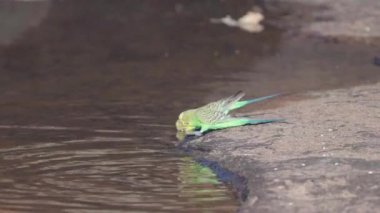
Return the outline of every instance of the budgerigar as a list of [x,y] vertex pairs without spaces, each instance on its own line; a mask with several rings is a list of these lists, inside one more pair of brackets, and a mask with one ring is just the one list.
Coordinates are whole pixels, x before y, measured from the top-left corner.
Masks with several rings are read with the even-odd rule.
[[245,95],[242,91],[238,91],[235,95],[210,103],[206,105],[195,109],[191,109],[183,112],[179,115],[179,118],[176,123],[176,127],[178,131],[187,135],[195,135],[199,136],[208,131],[251,124],[258,124],[269,123],[279,121],[283,119],[254,119],[243,117],[231,117],[229,114],[230,111],[240,108],[248,104],[259,102],[268,99],[278,96],[279,94],[272,95],[248,100],[238,101]]

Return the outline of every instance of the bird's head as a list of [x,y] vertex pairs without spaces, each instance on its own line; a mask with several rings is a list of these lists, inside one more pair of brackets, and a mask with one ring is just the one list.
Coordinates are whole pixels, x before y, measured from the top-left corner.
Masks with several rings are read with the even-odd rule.
[[193,110],[187,110],[187,111],[180,113],[178,120],[176,122],[176,127],[178,131],[187,132],[185,133],[195,130],[195,127],[192,121],[193,121]]

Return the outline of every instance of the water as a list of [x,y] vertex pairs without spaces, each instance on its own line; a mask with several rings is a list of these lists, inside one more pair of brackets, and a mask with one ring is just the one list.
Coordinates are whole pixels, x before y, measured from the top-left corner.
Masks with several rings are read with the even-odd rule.
[[[234,212],[240,205],[230,185],[220,182],[208,168],[199,165],[176,148],[174,123],[179,113],[185,109],[234,93],[241,88],[251,96],[267,95],[272,93],[337,87],[369,82],[380,77],[378,69],[365,61],[371,61],[376,49],[354,44],[350,46],[313,39],[301,38],[290,39],[283,31],[269,26],[262,34],[255,35],[222,26],[210,25],[209,18],[224,16],[227,12],[233,15],[243,14],[254,5],[252,1],[175,1],[73,1],[1,1],[0,14],[4,18],[0,24],[0,32],[4,32],[0,38],[0,98],[0,211],[24,212]],[[322,64],[325,71],[321,72],[316,65]]]
[[238,204],[230,187],[220,182],[210,169],[201,166],[176,149],[172,125],[159,123],[160,117],[151,113],[128,115],[123,108],[139,108],[122,103],[64,103],[38,102],[40,103],[27,103],[6,111],[10,118],[2,123],[11,123],[15,120],[24,125],[0,125],[1,144],[0,150],[2,161],[0,165],[1,174],[0,183],[0,207],[2,211],[9,210],[47,212],[91,212],[103,210],[109,212],[133,211],[140,212],[155,212],[159,210],[166,212],[190,211],[195,212],[210,210],[231,212],[235,210]]

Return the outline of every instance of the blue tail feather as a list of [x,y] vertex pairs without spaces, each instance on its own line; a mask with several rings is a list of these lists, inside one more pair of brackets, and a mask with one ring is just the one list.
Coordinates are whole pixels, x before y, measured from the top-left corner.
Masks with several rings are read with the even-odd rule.
[[249,124],[254,125],[258,124],[262,124],[276,122],[282,122],[286,120],[284,119],[250,119],[249,122]]

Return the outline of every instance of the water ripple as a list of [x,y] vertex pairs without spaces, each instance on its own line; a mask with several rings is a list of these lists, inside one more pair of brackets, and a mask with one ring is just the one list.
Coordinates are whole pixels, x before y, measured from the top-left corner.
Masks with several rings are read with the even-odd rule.
[[[127,134],[121,134],[116,137],[112,137],[103,133],[92,133],[97,135],[90,136],[79,128],[68,128],[45,126],[25,126],[19,125],[7,126],[3,125],[0,128],[11,128],[21,132],[27,129],[30,136],[37,134],[41,137],[50,138],[47,142],[22,143],[16,146],[0,148],[2,162],[0,166],[0,209],[19,211],[35,211],[39,209],[65,209],[65,213],[85,210],[91,212],[99,208],[115,210],[126,209],[152,211],[159,209],[166,212],[177,212],[182,209],[211,202],[221,205],[234,206],[230,204],[230,193],[224,184],[220,183],[208,168],[202,167],[187,157],[183,157],[177,153],[163,145],[161,141],[168,137],[163,135],[154,137],[138,137]],[[50,134],[41,134],[47,131],[58,130],[68,134],[74,129],[79,131],[64,140],[52,139]],[[12,139],[17,141],[17,137],[13,135]],[[160,130],[165,132],[165,128]]]

